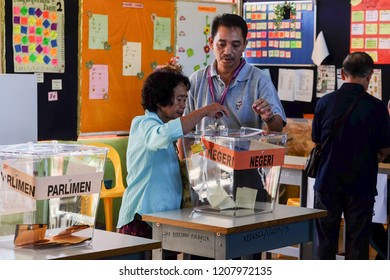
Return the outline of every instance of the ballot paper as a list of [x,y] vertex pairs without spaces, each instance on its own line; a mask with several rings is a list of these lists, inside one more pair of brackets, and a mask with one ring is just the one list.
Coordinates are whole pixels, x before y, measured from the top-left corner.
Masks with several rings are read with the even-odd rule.
[[236,191],[236,207],[239,208],[254,209],[257,195],[257,190],[255,189],[250,188],[246,187],[238,187]]

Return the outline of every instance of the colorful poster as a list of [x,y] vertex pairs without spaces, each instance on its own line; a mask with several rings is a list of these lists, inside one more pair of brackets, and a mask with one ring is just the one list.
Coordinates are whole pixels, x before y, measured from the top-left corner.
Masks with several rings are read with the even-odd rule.
[[390,2],[387,0],[360,0],[358,1],[351,1],[351,27],[350,50],[351,52],[362,51],[367,52],[372,57],[376,64],[390,64]]
[[14,62],[14,72],[52,72],[63,73],[65,70],[65,65],[64,26],[64,0],[41,0],[31,1],[13,0],[13,40]]

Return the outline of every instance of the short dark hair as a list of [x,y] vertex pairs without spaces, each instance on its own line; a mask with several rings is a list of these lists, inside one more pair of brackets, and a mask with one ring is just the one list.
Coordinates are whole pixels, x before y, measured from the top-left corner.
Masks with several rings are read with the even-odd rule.
[[190,87],[190,82],[188,77],[184,75],[181,71],[176,70],[169,67],[163,67],[152,72],[147,78],[144,83],[142,90],[142,99],[141,103],[144,109],[153,112],[157,112],[158,105],[164,107],[173,104],[174,100],[174,88],[182,83],[189,91]]
[[347,55],[343,62],[343,70],[346,75],[349,75],[355,77],[364,77],[362,78],[369,76],[373,70],[374,64],[374,62],[371,56],[364,52],[354,52]]
[[229,28],[233,27],[237,27],[241,29],[244,41],[246,40],[248,29],[247,23],[245,21],[241,16],[235,14],[231,14],[225,13],[221,15],[217,15],[213,20],[211,27],[211,37],[214,38],[218,31],[219,26],[224,26]]

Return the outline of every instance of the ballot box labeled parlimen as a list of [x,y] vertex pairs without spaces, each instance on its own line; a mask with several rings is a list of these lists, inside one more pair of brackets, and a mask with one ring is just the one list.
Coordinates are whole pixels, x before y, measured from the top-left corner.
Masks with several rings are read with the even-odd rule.
[[11,248],[31,250],[43,250],[57,248],[66,248],[72,245],[87,245],[92,242],[96,216],[98,207],[100,190],[102,185],[107,149],[99,147],[75,144],[65,144],[52,141],[50,142],[29,143],[0,146],[0,169],[1,173],[0,196],[0,246]]
[[228,129],[221,127],[216,130],[212,129],[199,132],[193,132],[184,136],[183,145],[188,174],[191,199],[192,204],[195,211],[211,213],[229,216],[244,216],[263,213],[272,212],[276,202],[279,186],[279,181],[281,170],[284,160],[287,135],[283,133],[269,132],[263,130],[245,127],[238,129]]

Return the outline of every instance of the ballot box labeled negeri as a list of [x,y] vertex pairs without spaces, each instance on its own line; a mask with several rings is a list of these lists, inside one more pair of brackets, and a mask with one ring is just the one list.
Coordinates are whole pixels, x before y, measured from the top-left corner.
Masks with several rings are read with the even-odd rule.
[[93,146],[59,143],[55,141],[49,142],[29,143],[0,146],[0,169],[1,173],[0,196],[0,246],[22,249],[41,250],[56,248],[65,248],[71,245],[86,245],[92,242],[96,216],[98,207],[100,190],[102,185],[107,149]]
[[279,178],[284,160],[287,135],[283,133],[272,132],[246,127],[238,129],[230,129],[222,128],[189,133],[183,137],[183,145],[190,189],[191,201],[195,211],[212,213],[229,216],[244,216],[263,213],[272,212],[276,202],[279,186]]

